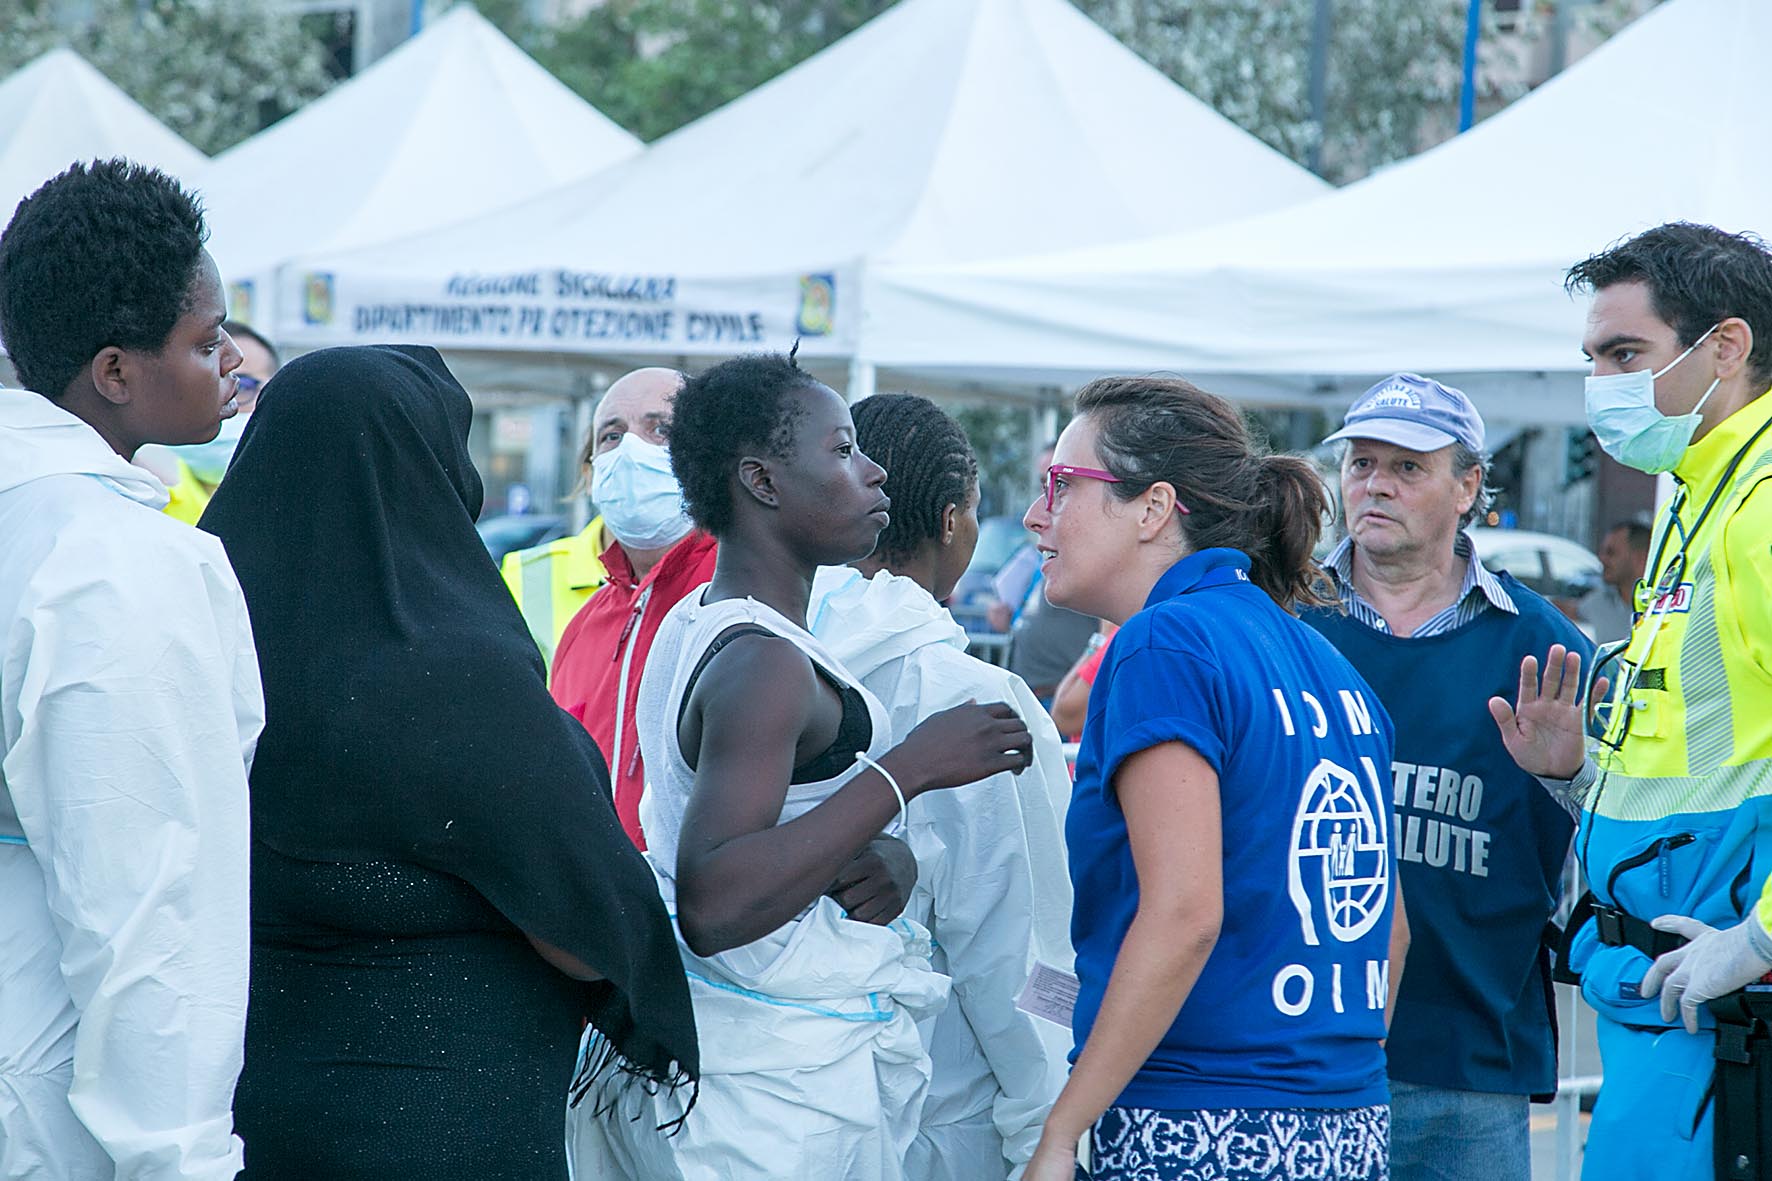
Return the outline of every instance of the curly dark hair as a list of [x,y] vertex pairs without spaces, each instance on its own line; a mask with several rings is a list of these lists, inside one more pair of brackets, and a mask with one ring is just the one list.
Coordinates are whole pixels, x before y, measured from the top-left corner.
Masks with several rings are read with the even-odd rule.
[[180,316],[189,310],[191,293],[207,234],[200,202],[173,178],[156,169],[118,158],[73,165],[20,203],[0,240],[0,331],[22,384],[52,398],[61,398],[80,371],[100,350],[112,346],[154,354],[163,348]]
[[860,449],[887,470],[885,491],[892,501],[889,525],[879,536],[872,558],[885,563],[912,558],[927,541],[940,537],[943,513],[949,505],[963,506],[977,483],[978,468],[975,454],[962,426],[931,400],[911,394],[880,394],[863,400],[852,407]]
[[1674,329],[1682,347],[1690,347],[1706,331],[1725,318],[1739,317],[1748,323],[1754,337],[1748,360],[1753,375],[1762,386],[1772,381],[1772,254],[1762,239],[1750,233],[1732,234],[1709,225],[1672,221],[1617,243],[1569,268],[1564,284],[1569,291],[1597,291],[1625,282],[1645,283],[1655,315]]
[[1244,419],[1231,404],[1179,378],[1151,377],[1105,377],[1087,384],[1076,396],[1076,413],[1096,421],[1097,449],[1105,467],[1122,482],[1106,485],[1120,500],[1130,500],[1160,481],[1170,484],[1189,513],[1181,518],[1184,534],[1195,550],[1221,546],[1240,550],[1251,558],[1251,580],[1290,613],[1302,606],[1327,606],[1335,601],[1312,554],[1329,509],[1328,489],[1305,459],[1270,453],[1252,438]]
[[818,382],[798,366],[792,354],[764,353],[736,357],[687,380],[674,398],[671,424],[666,430],[672,469],[681,487],[688,512],[699,528],[719,538],[730,529],[734,516],[731,480],[741,456],[759,453],[784,459],[793,453],[796,425],[804,410],[793,394],[798,389],[816,386]]

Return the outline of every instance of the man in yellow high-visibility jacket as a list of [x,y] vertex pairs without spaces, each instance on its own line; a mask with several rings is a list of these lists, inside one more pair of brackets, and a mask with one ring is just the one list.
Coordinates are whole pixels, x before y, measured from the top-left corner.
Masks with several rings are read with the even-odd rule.
[[555,650],[568,623],[589,598],[607,582],[608,576],[600,557],[610,542],[602,516],[597,516],[582,532],[505,555],[501,573],[551,671]]
[[1597,714],[1601,738],[1586,744],[1579,660],[1552,646],[1541,683],[1533,657],[1525,659],[1517,705],[1490,701],[1511,755],[1529,772],[1567,780],[1567,799],[1579,812],[1578,843],[1595,908],[1572,935],[1568,960],[1596,1012],[1606,1083],[1590,1125],[1583,1175],[1621,1181],[1713,1176],[1713,1145],[1734,1143],[1733,1128],[1717,1128],[1720,1044],[1703,1002],[1733,992],[1772,969],[1772,902],[1755,903],[1772,884],[1772,520],[1772,255],[1759,240],[1682,222],[1658,227],[1576,265],[1570,287],[1593,291],[1583,348],[1594,361],[1587,387],[1587,416],[1602,447],[1622,463],[1650,473],[1671,472],[1677,489],[1658,517],[1630,638],[1607,669],[1614,692]]

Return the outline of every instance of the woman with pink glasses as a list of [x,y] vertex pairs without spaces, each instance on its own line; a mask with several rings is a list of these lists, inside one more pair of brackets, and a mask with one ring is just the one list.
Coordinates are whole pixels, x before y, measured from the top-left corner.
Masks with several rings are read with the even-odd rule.
[[1067,825],[1079,994],[1073,1015],[1074,1066],[1025,1175],[1028,1181],[1072,1181],[1079,1138],[1088,1133],[1096,1181],[1261,1181],[1303,1177],[1369,1181],[1388,1176],[1388,1098],[1382,1042],[1404,941],[1389,820],[1391,725],[1375,695],[1343,657],[1291,613],[1296,604],[1323,602],[1312,551],[1328,507],[1325,487],[1302,459],[1264,454],[1229,404],[1179,379],[1107,378],[1084,387],[1027,525],[1038,537],[1049,600],[1121,625],[1092,689]]

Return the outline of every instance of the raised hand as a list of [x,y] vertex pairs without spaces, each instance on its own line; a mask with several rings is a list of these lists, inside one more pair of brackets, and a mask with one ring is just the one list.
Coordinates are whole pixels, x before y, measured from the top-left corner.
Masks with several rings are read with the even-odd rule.
[[[1529,655],[1522,660],[1517,701],[1511,706],[1503,696],[1492,697],[1487,704],[1509,754],[1522,769],[1532,774],[1550,778],[1572,779],[1580,770],[1585,757],[1586,734],[1582,704],[1581,655],[1558,644],[1551,647],[1546,657],[1543,678],[1539,677],[1537,657]],[[1602,676],[1592,689],[1596,699],[1604,696],[1609,682]]]

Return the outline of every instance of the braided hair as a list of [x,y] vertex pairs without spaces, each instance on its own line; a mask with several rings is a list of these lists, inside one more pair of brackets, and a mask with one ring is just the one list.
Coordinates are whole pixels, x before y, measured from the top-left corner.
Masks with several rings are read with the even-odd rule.
[[880,535],[871,558],[884,564],[911,559],[928,541],[941,537],[944,511],[951,505],[963,507],[977,484],[979,466],[963,427],[930,399],[910,394],[879,394],[857,403],[852,409],[860,450],[887,470],[886,493],[891,499],[890,524]]

